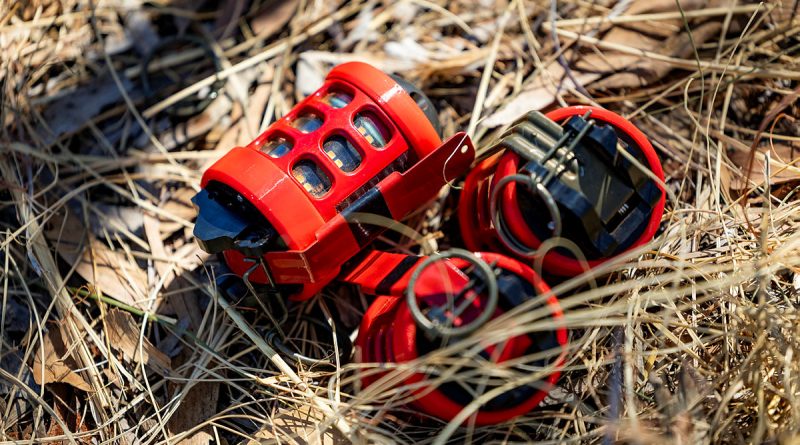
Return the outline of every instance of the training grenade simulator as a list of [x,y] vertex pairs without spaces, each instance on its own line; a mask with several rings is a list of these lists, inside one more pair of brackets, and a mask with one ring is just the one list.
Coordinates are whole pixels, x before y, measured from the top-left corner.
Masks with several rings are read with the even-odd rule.
[[[482,405],[471,420],[480,425],[500,423],[535,409],[556,383],[565,358],[568,334],[565,327],[490,340],[476,338],[480,328],[537,297],[541,308],[558,325],[563,311],[543,280],[530,266],[549,242],[553,246],[540,258],[545,272],[570,277],[653,238],[664,210],[663,171],[653,147],[638,129],[618,115],[597,107],[570,107],[544,114],[532,111],[503,135],[473,169],[475,150],[467,134],[459,132],[443,142],[437,114],[431,101],[413,85],[364,63],[352,62],[334,67],[322,86],[245,147],[234,148],[203,173],[200,192],[192,199],[199,211],[193,235],[205,251],[221,255],[228,267],[250,287],[259,286],[275,298],[302,302],[334,281],[351,284],[374,298],[358,330],[356,359],[365,363],[407,363],[459,341],[472,342],[468,379],[436,381],[436,372],[408,374],[402,383],[415,388],[407,399],[417,411],[449,422],[480,394],[504,386],[506,380],[480,373],[486,362],[509,363],[508,372],[543,374],[540,379],[503,391]],[[371,244],[393,222],[402,220],[434,198],[440,188],[466,175],[457,213],[465,249],[454,248],[428,257],[377,251]],[[385,384],[387,372],[363,374],[362,392]]]

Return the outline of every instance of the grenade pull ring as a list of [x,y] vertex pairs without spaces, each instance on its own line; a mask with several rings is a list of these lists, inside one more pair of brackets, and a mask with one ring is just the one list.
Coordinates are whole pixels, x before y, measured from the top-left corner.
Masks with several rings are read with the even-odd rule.
[[515,182],[524,185],[529,192],[538,195],[544,203],[552,222],[552,238],[560,237],[562,229],[562,219],[557,204],[544,183],[532,174],[516,174],[504,177],[496,185],[490,201],[490,212],[492,216],[492,223],[496,230],[498,236],[505,246],[516,254],[525,257],[534,257],[539,249],[529,248],[510,231],[504,221],[501,208],[498,204],[502,192],[508,183]]
[[[499,295],[496,273],[493,267],[472,253],[462,249],[452,249],[447,251],[434,254],[422,261],[412,274],[409,280],[406,301],[411,314],[416,324],[430,336],[442,338],[466,336],[479,328],[489,320],[494,313],[498,303]],[[442,306],[435,306],[425,315],[420,307],[415,288],[424,271],[436,263],[451,258],[459,258],[469,263],[480,278],[479,280],[472,279],[460,290],[454,295],[448,295],[446,304]],[[484,290],[487,296],[485,304],[479,315],[469,322],[460,326],[454,326],[455,322]],[[462,300],[456,307],[455,302],[460,300]],[[433,315],[433,319],[428,316]]]
[[[562,231],[563,223],[558,205],[547,187],[553,179],[557,177],[566,170],[568,165],[579,163],[573,152],[575,147],[594,125],[594,121],[589,119],[593,110],[589,110],[581,117],[589,123],[581,129],[573,139],[571,131],[565,131],[561,137],[543,157],[540,162],[544,164],[558,154],[557,164],[554,169],[548,170],[544,178],[535,172],[527,170],[501,178],[495,186],[490,199],[490,213],[492,217],[492,223],[496,229],[498,236],[508,249],[521,256],[532,257],[537,254],[538,249],[529,247],[512,233],[505,223],[502,213],[502,207],[498,204],[501,200],[501,194],[508,183],[515,182],[525,186],[529,192],[538,196],[544,204],[551,220],[551,238],[560,238]],[[572,140],[564,151],[558,152],[572,137]],[[524,157],[525,153],[517,153]]]
[[[392,376],[388,369],[381,373],[365,373],[361,381],[366,388],[386,377],[380,384],[408,388],[414,395],[408,401],[413,410],[450,422],[470,404],[502,386],[504,382],[495,378],[492,368],[496,365],[524,374],[534,370],[546,370],[547,374],[536,381],[506,390],[488,400],[483,400],[472,422],[476,425],[497,424],[527,413],[538,406],[557,382],[567,351],[568,333],[557,298],[535,271],[519,260],[491,252],[470,253],[463,250],[452,249],[427,257],[414,257],[396,253],[376,252],[368,259],[369,266],[347,277],[347,281],[377,296],[364,314],[355,343],[361,352],[357,357],[359,363],[411,363],[464,338],[471,338],[475,343],[466,354],[455,353],[466,361],[459,364],[452,378],[438,379],[441,364],[433,363],[415,367],[411,375]],[[514,333],[498,338],[481,335],[481,328],[525,303],[546,295],[538,304],[547,308],[554,325],[548,329]],[[522,327],[509,320],[509,326]]]

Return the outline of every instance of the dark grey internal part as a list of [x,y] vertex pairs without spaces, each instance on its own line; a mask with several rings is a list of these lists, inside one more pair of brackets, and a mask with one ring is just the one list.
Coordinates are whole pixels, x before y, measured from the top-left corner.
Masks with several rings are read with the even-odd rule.
[[262,214],[248,201],[240,194],[231,188],[221,183],[212,181],[191,200],[198,209],[198,214],[193,233],[198,243],[203,250],[211,254],[220,253],[226,250],[237,250],[247,257],[258,257],[271,250],[278,250],[284,247],[281,239],[275,230]]
[[392,78],[407,92],[420,108],[433,126],[439,136],[442,137],[442,130],[437,111],[430,99],[418,88],[414,85],[401,77],[396,75],[391,75]]

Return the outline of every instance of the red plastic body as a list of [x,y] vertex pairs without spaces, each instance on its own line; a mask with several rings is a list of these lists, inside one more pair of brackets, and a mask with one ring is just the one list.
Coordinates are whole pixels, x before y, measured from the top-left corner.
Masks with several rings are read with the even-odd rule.
[[[520,158],[516,153],[510,152],[498,153],[480,162],[466,178],[458,210],[460,227],[465,244],[471,250],[483,250],[490,249],[513,254],[500,240],[492,224],[489,209],[489,198],[493,186],[500,178],[517,173],[520,166]],[[555,110],[545,115],[556,122],[562,122],[574,116],[583,116],[587,111],[591,111],[591,118],[609,125],[616,131],[628,137],[643,154],[652,172],[663,182],[664,178],[663,168],[652,145],[644,134],[628,120],[610,111],[598,107],[580,106],[573,106]],[[500,204],[508,227],[515,237],[532,249],[538,249],[542,242],[531,230],[527,224],[520,208],[516,203],[517,184],[512,182],[502,191]],[[542,268],[549,273],[560,276],[575,276],[606,261],[611,258],[590,259],[584,263],[577,259],[552,250],[544,255]],[[662,194],[651,214],[649,222],[636,241],[630,246],[629,250],[647,243],[654,237],[664,212],[666,195],[659,184]]]
[[[372,252],[362,265],[343,278],[343,281],[359,285],[367,293],[384,294],[375,300],[364,315],[356,342],[361,351],[361,362],[368,363],[405,362],[417,359],[420,355],[417,348],[417,327],[405,302],[405,294],[411,274],[423,257],[409,263],[406,255]],[[456,292],[470,281],[461,270],[468,264],[462,259],[448,259],[444,277],[442,268],[430,267],[423,272],[415,288],[419,300],[441,299],[448,292]],[[448,421],[457,415],[464,407],[438,388],[425,388],[417,391],[418,397],[412,403],[415,408],[429,415]],[[474,421],[479,425],[497,424],[527,413],[537,406],[549,391],[545,387],[519,403],[499,410],[478,410]],[[490,264],[515,274],[531,283],[538,294],[549,293],[549,288],[532,269],[513,259],[495,253],[478,253],[477,255]],[[507,339],[501,351],[493,345],[487,345],[486,350],[491,352],[492,360],[498,363],[522,356],[531,344],[531,339],[524,335]],[[563,361],[567,342],[567,329],[560,326],[554,333],[561,352],[554,362],[555,370],[544,379],[545,386],[557,383]],[[556,297],[552,295],[546,302],[553,318],[560,319],[563,315]],[[464,314],[465,319],[481,309],[482,300],[476,298],[471,307]],[[405,380],[404,384],[418,383],[427,377],[422,374],[415,374]],[[364,378],[364,384],[368,386],[381,379],[381,375]],[[499,316],[504,312],[498,307],[492,318]],[[391,277],[391,283],[387,283],[387,277]]]
[[[429,120],[408,93],[389,76],[367,64],[354,62],[339,65],[330,72],[321,88],[305,99],[247,146],[234,148],[205,172],[200,185],[205,188],[211,181],[218,181],[234,189],[257,208],[276,230],[286,246],[286,250],[266,253],[263,259],[276,284],[299,284],[304,287],[291,298],[300,300],[310,297],[339,274],[342,265],[363,248],[362,225],[354,224],[343,216],[349,206],[367,194],[375,198],[371,203],[360,202],[364,211],[375,212],[374,205],[383,210],[382,216],[398,220],[431,199],[442,185],[466,171],[474,158],[474,149],[465,134],[457,134],[444,146]],[[327,154],[322,144],[332,136],[341,136],[347,139],[361,156],[360,166],[346,173]],[[293,168],[301,161],[313,161],[332,182],[328,191],[320,196],[311,194],[293,174]],[[384,147],[376,148],[354,126],[354,116],[365,111],[378,120],[390,136]],[[254,264],[237,251],[228,249],[223,255],[234,273],[242,276]],[[279,138],[291,142],[292,148],[283,156],[271,157],[261,149]],[[296,128],[298,117],[312,115],[323,120],[320,127],[306,133]],[[334,91],[350,95],[349,103],[338,108],[325,101],[325,96]],[[255,283],[269,283],[263,268],[257,268],[248,277]],[[378,196],[369,193],[371,189],[379,190]]]

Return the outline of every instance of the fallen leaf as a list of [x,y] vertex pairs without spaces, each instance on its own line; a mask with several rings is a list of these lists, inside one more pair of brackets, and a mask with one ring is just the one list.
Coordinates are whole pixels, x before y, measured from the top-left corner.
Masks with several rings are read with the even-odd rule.
[[77,399],[81,399],[86,396],[66,386],[54,386],[48,389],[54,394],[53,410],[59,419],[51,418],[49,427],[46,432],[46,436],[50,437],[61,436],[65,433],[63,426],[66,426],[68,430],[74,433],[80,432],[85,433],[89,431],[89,427],[84,420],[83,414],[86,413],[82,410],[74,410],[74,403]]
[[126,231],[137,235],[141,234],[142,226],[142,214],[141,209],[137,207],[109,204],[98,202],[93,204],[101,217],[96,217],[90,218],[90,224],[92,232],[97,236],[103,236],[103,233],[116,234],[124,237]]
[[[73,133],[84,127],[86,123],[98,114],[106,107],[122,100],[120,90],[110,75],[94,79],[89,85],[79,87],[48,104],[43,113],[43,122],[47,122],[48,131],[41,129],[35,133],[43,136],[45,144],[50,144],[62,136]],[[134,87],[130,80],[123,77],[122,85],[128,93]]]
[[775,185],[800,179],[800,148],[789,144],[784,144],[775,142],[769,150],[763,149],[757,151],[753,160],[749,176],[750,185],[744,183],[748,176],[747,168],[750,164],[749,145],[747,148],[734,146],[735,150],[729,153],[730,161],[741,169],[741,174],[735,175],[731,182],[731,189],[736,190],[741,190],[754,184],[759,184],[763,182],[765,177],[766,153],[769,152],[770,158],[770,184]]
[[[698,24],[696,20],[688,23],[692,33],[691,38],[682,19],[636,22],[613,27],[602,38],[603,42],[619,44],[676,58],[691,58],[694,52],[693,43],[697,46],[718,35],[722,25],[720,20],[711,20]],[[666,75],[673,67],[668,63],[656,61],[651,58],[608,50],[601,53],[592,53],[580,58],[575,64],[575,69],[602,74],[602,78],[592,85],[595,88],[641,87],[654,83]],[[637,0],[625,11],[625,15],[635,15],[661,13],[675,13],[681,11],[692,11],[719,6],[722,0],[690,0],[681,2],[680,7],[675,0]]]
[[[196,216],[197,211],[191,202],[191,198],[196,194],[195,190],[187,186],[170,192],[168,199],[158,206],[164,213],[169,214],[181,219],[190,220]],[[176,231],[182,229],[184,226],[178,222],[167,219],[159,214],[158,216],[160,223],[160,229],[163,234],[171,235]]]
[[[208,133],[229,114],[233,102],[229,96],[225,94],[219,94],[201,113],[175,125],[173,131],[167,131],[159,136],[159,142],[166,150],[173,150],[180,147],[188,142],[200,137]],[[148,143],[141,150],[150,153],[154,153],[160,151],[148,138]],[[156,165],[145,165],[140,169],[144,172],[157,171],[162,166]]]
[[[528,112],[534,110],[541,110],[553,103],[557,94],[566,92],[569,88],[575,88],[574,84],[560,64],[554,62],[548,66],[546,73],[537,72],[537,76],[525,89],[494,113],[490,115],[482,121],[481,125],[490,128],[498,126],[511,124]],[[590,73],[573,72],[573,75],[578,82],[585,85],[599,78],[600,74]]]
[[[160,290],[169,295],[168,302],[181,320],[187,318],[190,322],[189,327],[194,330],[199,327],[202,319],[202,314],[197,306],[196,300],[183,292],[176,292],[169,287],[174,283],[179,284],[190,284],[182,282],[180,275],[181,269],[164,261],[158,260],[154,263],[159,276],[163,278],[163,286]],[[145,213],[144,220],[145,233],[150,246],[150,250],[156,257],[165,258],[185,258],[185,256],[176,255],[177,252],[168,252],[161,237],[160,222],[157,218]],[[185,246],[189,253],[199,251],[199,247],[195,242]],[[199,264],[194,263],[197,267]]]
[[[217,413],[217,406],[219,395],[220,384],[216,382],[200,382],[190,388],[180,403],[180,407],[170,419],[167,423],[168,432],[173,436],[194,428],[199,424],[206,421]],[[206,445],[211,443],[215,440],[210,425],[175,443],[181,445]]]
[[130,313],[113,307],[108,312],[104,320],[107,335],[111,346],[122,353],[125,359],[129,362],[146,365],[155,372],[165,376],[171,374],[171,362],[169,357],[155,347],[147,338],[143,338],[140,349],[139,340],[140,327]]
[[[215,152],[221,157],[234,147],[246,145],[258,136],[261,121],[258,117],[262,116],[270,95],[274,70],[274,65],[267,65],[262,71],[258,79],[258,85],[251,95],[251,99],[248,104],[248,109],[243,113],[241,107],[235,106],[232,111],[231,116],[232,125],[222,132],[216,144]],[[208,159],[201,169],[205,169],[218,160],[218,156]],[[196,211],[192,205],[192,211]],[[252,119],[247,119],[248,115]]]
[[[592,89],[609,88],[636,87],[646,86],[664,77],[673,67],[668,63],[655,61],[649,58],[608,50],[601,53],[590,53],[576,58],[573,50],[564,52],[564,59],[568,61],[576,60],[572,69],[572,77],[583,86],[591,85]],[[667,21],[649,22],[612,27],[602,38],[603,42],[614,43],[678,58],[687,58],[693,56],[693,47],[681,19]],[[543,109],[553,103],[556,95],[576,86],[559,63],[553,62],[543,71],[538,71],[519,94],[481,122],[482,126],[489,128],[510,124],[529,111]],[[628,15],[678,11],[675,0],[637,0],[623,14]],[[712,20],[698,25],[692,25],[692,38],[695,45],[699,45],[719,34],[721,24],[719,20]],[[680,3],[684,11],[701,9],[718,5],[721,0],[690,0]]]
[[357,61],[367,63],[387,73],[394,73],[413,70],[418,67],[419,62],[411,58],[388,57],[379,55],[373,52],[343,53],[336,53],[325,51],[306,51],[299,54],[295,87],[302,95],[309,95],[321,86],[327,73],[333,66],[348,62]]
[[142,309],[148,287],[147,273],[130,260],[124,253],[112,250],[104,243],[100,241],[80,223],[80,219],[71,212],[60,218],[54,217],[51,228],[47,231],[46,236],[53,244],[61,257],[68,263],[75,266],[75,270],[92,287],[98,291],[128,305]]
[[[603,78],[592,84],[592,88],[609,88],[642,87],[647,86],[661,79],[674,68],[671,64],[646,57],[622,53],[615,51],[605,51],[601,54],[590,54],[580,59],[576,64],[576,68],[583,71],[601,74]],[[702,45],[710,38],[719,35],[722,24],[717,21],[709,21],[693,28],[691,39],[688,33],[683,30],[664,40],[651,38],[639,32],[633,31],[620,27],[615,28],[603,38],[604,42],[621,44],[634,48],[658,53],[667,56],[684,59],[693,56],[692,41],[696,45]]]
[[[34,357],[32,373],[36,383],[40,385],[55,383],[66,383],[82,391],[89,392],[93,391],[91,385],[73,370],[80,368],[68,352],[74,349],[65,344],[64,339],[69,337],[62,332],[63,324],[59,323],[47,332],[39,349]],[[44,356],[44,362],[41,361]]]
[[[313,444],[331,445],[346,441],[341,435],[332,428],[322,432],[318,431],[318,424],[324,420],[325,416],[317,409],[306,405],[294,410],[280,408],[271,417],[270,422],[253,435],[253,439],[247,442],[246,445],[261,445],[291,443],[295,442]],[[290,436],[295,440],[289,440]]]
[[[676,0],[637,0],[624,12],[628,15],[636,15],[648,13],[659,13],[676,11],[678,8]],[[721,2],[718,0],[680,0],[680,6],[684,11],[697,10],[710,7],[718,6]]]
[[250,25],[255,34],[262,38],[267,38],[284,28],[289,21],[294,15],[297,9],[298,0],[290,0],[286,1],[273,1],[268,3],[256,16],[251,22]]

